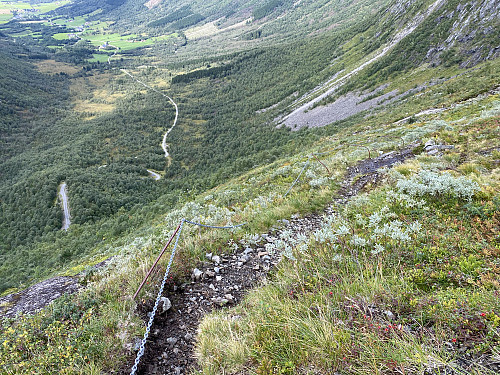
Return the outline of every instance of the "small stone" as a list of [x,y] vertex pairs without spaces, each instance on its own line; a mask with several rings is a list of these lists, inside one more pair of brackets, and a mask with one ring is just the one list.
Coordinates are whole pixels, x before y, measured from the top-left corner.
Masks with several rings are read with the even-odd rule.
[[184,337],[185,340],[188,341],[192,339],[193,337],[194,336],[190,333],[186,333],[186,335]]
[[440,149],[432,149],[426,153],[428,153],[428,155],[436,155],[440,153],[439,150]]
[[253,270],[259,270],[260,268],[260,267],[257,263],[253,268]]
[[270,259],[271,259],[269,255],[266,255],[262,257],[262,260],[266,261],[270,261]]
[[134,351],[138,351],[139,350],[141,346],[142,340],[138,338],[135,338],[133,342],[133,349]]
[[211,284],[210,283],[209,288],[215,291],[216,289],[217,288],[213,285],[215,284]]
[[440,145],[439,144],[438,149],[443,150],[453,149],[456,147],[453,145]]
[[243,261],[242,263],[241,261],[237,263],[237,266],[240,267],[243,265]]
[[175,367],[175,373],[176,375],[180,375],[182,370],[182,367]]
[[218,267],[214,267],[214,271],[215,273],[219,273],[220,272],[220,268]]
[[247,255],[253,253],[253,249],[251,248],[246,248],[243,253],[245,255]]
[[245,263],[250,259],[248,255],[245,255],[241,257],[240,260],[241,262]]
[[425,150],[426,149],[430,147],[435,145],[435,141],[432,139],[428,140],[424,145]]
[[282,221],[284,225],[288,225],[290,223],[289,220],[286,219],[282,219]]
[[205,270],[205,275],[208,277],[213,277],[215,276],[215,272],[207,270],[206,272]]
[[206,258],[209,260],[211,260],[213,255],[212,253],[206,253]]
[[220,257],[216,255],[214,256],[212,256],[212,262],[216,263],[217,264],[221,263],[220,262]]
[[221,281],[222,280],[222,276],[216,276],[216,281]]
[[163,352],[161,356],[163,359],[168,359],[168,355],[167,352]]
[[168,344],[173,345],[175,345],[177,343],[178,339],[174,337],[168,337],[170,338],[166,338],[168,339],[166,340]]
[[203,272],[196,268],[193,271],[192,275],[192,279],[196,280],[194,281],[199,281],[201,278],[203,274]]
[[218,305],[222,306],[226,305],[229,301],[227,299],[219,297],[215,297],[217,298],[212,298],[212,301],[215,303],[220,304]]
[[232,303],[234,300],[234,296],[233,298],[232,294],[225,294],[224,298],[225,297],[226,300],[227,298],[228,302]]
[[163,303],[161,313],[162,314],[166,313],[171,307],[172,306],[171,302],[168,298],[164,297],[161,297],[159,301]]
[[389,318],[387,319],[393,320],[395,317],[393,313],[391,311],[387,310],[383,313]]
[[241,318],[241,316],[239,315],[235,315],[230,318],[233,320],[240,320]]
[[260,258],[269,254],[267,251],[261,251],[258,253],[258,257]]
[[174,354],[176,355],[180,352],[179,348],[175,347],[173,350]]

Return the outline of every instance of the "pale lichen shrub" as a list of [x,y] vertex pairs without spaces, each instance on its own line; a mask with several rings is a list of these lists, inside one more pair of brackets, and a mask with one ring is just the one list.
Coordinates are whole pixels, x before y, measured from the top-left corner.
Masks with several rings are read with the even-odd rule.
[[462,176],[458,177],[455,177],[448,173],[438,173],[426,170],[422,170],[419,174],[415,175],[408,179],[401,179],[395,184],[400,193],[406,193],[412,197],[419,197],[427,195],[436,196],[444,196],[448,195],[467,200],[471,200],[475,193],[481,190],[478,183]]
[[491,108],[483,110],[481,113],[480,118],[482,119],[500,116],[500,102],[499,100],[495,100],[492,104]]
[[271,174],[271,178],[282,177],[286,177],[292,174],[292,168],[290,165],[286,165],[281,167],[276,170]]
[[438,131],[445,130],[453,130],[453,127],[443,120],[433,120],[428,122],[424,125],[419,126],[414,128],[409,131],[402,137],[405,142],[409,142],[421,139],[422,138],[431,133],[434,133]]
[[315,178],[310,180],[308,184],[312,187],[319,187],[328,185],[329,179],[328,177],[318,177],[320,178]]

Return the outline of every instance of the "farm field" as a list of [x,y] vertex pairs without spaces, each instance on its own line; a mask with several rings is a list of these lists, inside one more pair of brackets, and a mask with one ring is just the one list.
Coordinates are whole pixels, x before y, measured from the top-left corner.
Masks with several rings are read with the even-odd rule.
[[23,15],[28,11],[34,15],[40,15],[52,11],[71,2],[68,0],[64,0],[62,1],[56,1],[48,3],[34,4],[30,4],[29,2],[15,1],[0,1],[0,23],[6,23],[13,19],[16,14]]

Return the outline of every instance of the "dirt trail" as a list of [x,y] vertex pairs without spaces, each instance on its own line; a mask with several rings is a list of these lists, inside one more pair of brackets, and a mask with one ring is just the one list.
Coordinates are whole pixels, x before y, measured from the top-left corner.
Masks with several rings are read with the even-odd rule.
[[[163,304],[161,302],[151,330],[152,331],[139,367],[137,374],[188,374],[191,369],[196,368],[196,361],[193,354],[198,326],[203,317],[215,309],[238,304],[249,290],[264,283],[268,274],[280,261],[281,255],[277,252],[271,254],[265,251],[264,244],[276,242],[284,231],[293,232],[292,236],[308,235],[320,227],[324,219],[324,214],[331,214],[334,209],[331,205],[322,213],[315,213],[303,218],[293,217],[289,220],[281,220],[282,228],[265,234],[256,235],[256,245],[240,247],[235,253],[213,256],[207,253],[207,259],[194,270],[190,280],[180,285],[176,285],[172,282],[167,284],[164,294],[171,302],[172,307],[162,314]],[[412,151],[418,144],[412,144],[400,152],[391,152],[372,159],[363,160],[353,167],[348,168],[346,177],[334,200],[334,204],[343,204],[351,197],[359,193],[368,182],[377,182],[380,177],[378,170],[383,167],[388,167],[412,157]],[[138,304],[138,313],[146,322],[155,302],[151,300]],[[129,374],[135,358],[135,351],[120,372],[122,374]]]
[[142,81],[138,79],[130,73],[124,69],[120,69],[120,70],[139,83],[145,87],[161,95],[169,100],[175,108],[176,113],[175,114],[175,118],[173,124],[166,132],[163,137],[162,143],[162,147],[165,154],[165,158],[169,157],[168,146],[166,142],[167,137],[169,133],[173,130],[177,123],[179,113],[177,104],[173,100],[170,96],[167,95],[153,87],[148,85]]
[[155,180],[159,180],[161,179],[161,175],[151,170],[147,169],[147,171],[151,176]]

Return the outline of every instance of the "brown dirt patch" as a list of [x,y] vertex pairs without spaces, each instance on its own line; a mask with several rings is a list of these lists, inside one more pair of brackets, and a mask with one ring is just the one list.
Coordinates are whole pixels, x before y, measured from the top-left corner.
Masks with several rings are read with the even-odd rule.
[[43,60],[36,63],[36,66],[39,71],[46,74],[52,74],[63,73],[71,75],[78,72],[82,69],[73,65],[61,62],[58,62],[54,60]]

